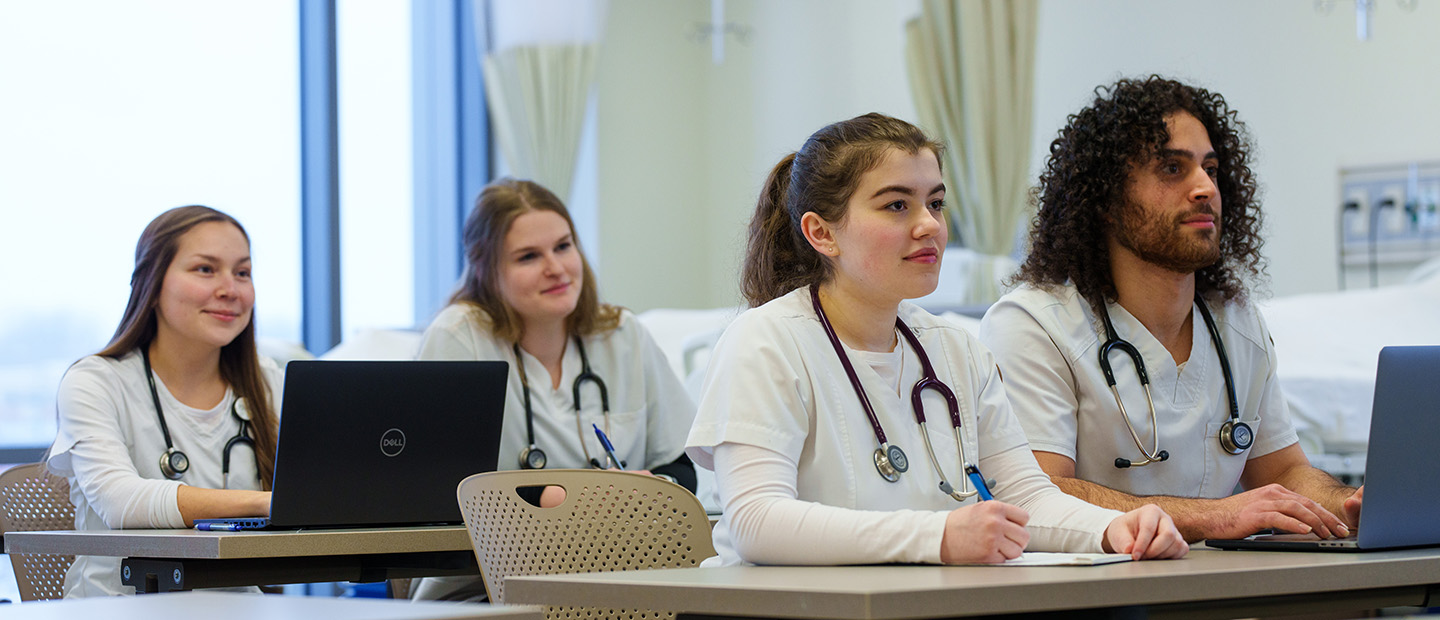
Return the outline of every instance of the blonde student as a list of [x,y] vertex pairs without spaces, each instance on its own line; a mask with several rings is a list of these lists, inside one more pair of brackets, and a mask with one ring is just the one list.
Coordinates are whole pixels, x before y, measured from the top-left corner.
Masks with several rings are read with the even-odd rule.
[[1125,513],[1099,508],[1060,492],[1040,470],[1013,415],[993,357],[968,333],[906,302],[935,290],[947,234],[939,145],[907,122],[874,113],[823,127],[776,166],[765,183],[752,219],[741,289],[752,306],[729,327],[713,353],[687,450],[699,465],[714,469],[724,513],[714,532],[719,564],[999,563],[1026,550],[1127,553],[1138,559],[1182,557],[1188,549],[1167,514],[1151,505]]
[[[78,530],[190,527],[195,519],[268,515],[282,374],[273,362],[257,355],[253,314],[255,298],[248,236],[235,218],[204,206],[185,206],[164,212],[149,224],[138,241],[129,301],[113,338],[101,352],[77,361],[62,378],[57,400],[58,434],[45,462],[50,470],[69,479]],[[135,589],[121,584],[119,557],[78,556],[65,577],[66,597],[129,594]]]
[[[500,179],[483,189],[463,229],[468,264],[459,289],[425,332],[418,358],[428,360],[502,360],[510,363],[499,468],[614,468],[594,429],[601,429],[608,437],[623,468],[665,477],[695,491],[695,471],[684,451],[685,435],[694,416],[694,405],[653,339],[631,312],[600,302],[596,279],[580,248],[571,218],[560,199],[541,185],[526,180]],[[425,599],[480,599],[485,595],[480,578],[426,579],[414,596]],[[563,490],[552,486],[534,501],[549,507],[563,500]]]

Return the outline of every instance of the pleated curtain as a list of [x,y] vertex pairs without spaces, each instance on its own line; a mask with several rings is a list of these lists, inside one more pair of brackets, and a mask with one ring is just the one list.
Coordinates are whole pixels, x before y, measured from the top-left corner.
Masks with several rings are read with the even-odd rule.
[[590,93],[594,79],[597,46],[593,44],[539,45],[514,47],[484,56],[482,68],[495,138],[513,176],[537,181],[568,202]]
[[906,50],[909,79],[921,125],[948,144],[943,164],[949,207],[962,244],[980,255],[965,284],[965,303],[991,303],[999,297],[997,265],[1014,265],[1009,256],[1014,249],[1019,221],[1028,212],[1029,168],[1037,13],[1037,0],[923,0],[921,15],[907,23]]

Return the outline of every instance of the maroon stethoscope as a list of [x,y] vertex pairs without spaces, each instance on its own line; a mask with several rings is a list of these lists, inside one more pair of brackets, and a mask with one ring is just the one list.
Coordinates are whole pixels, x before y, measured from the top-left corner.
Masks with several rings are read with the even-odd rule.
[[[959,502],[979,494],[988,499],[980,490],[970,488],[970,480],[981,479],[977,468],[967,460],[962,435],[962,425],[958,401],[952,390],[938,379],[929,359],[918,339],[906,324],[897,315],[896,322],[897,330],[916,352],[922,367],[922,378],[916,382],[911,391],[911,404],[928,457],[940,480],[939,489]],[[871,425],[879,445],[873,455],[874,464],[881,477],[890,482],[898,482],[901,473],[908,471],[908,457],[900,447],[889,443],[881,424],[855,371],[823,309],[819,297],[818,286],[812,284],[810,291],[814,310],[852,385]],[[923,392],[928,389],[936,391],[946,400],[948,412],[959,451],[959,458],[962,471],[962,491],[956,491],[948,481],[939,463],[928,435],[922,399]]]

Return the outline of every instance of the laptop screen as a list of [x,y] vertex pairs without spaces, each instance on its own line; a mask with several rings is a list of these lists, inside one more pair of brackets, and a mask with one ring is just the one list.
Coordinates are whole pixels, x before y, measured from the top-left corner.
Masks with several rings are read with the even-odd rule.
[[274,527],[388,526],[463,522],[456,497],[456,485],[468,475],[496,470],[503,415],[508,363],[495,361],[291,361],[286,368],[270,520]]

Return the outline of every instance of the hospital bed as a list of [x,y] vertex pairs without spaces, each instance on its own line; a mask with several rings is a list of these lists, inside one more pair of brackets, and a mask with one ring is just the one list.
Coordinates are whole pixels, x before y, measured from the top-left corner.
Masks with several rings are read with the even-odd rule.
[[1363,471],[1379,350],[1388,345],[1440,345],[1440,261],[1432,261],[1417,268],[1404,283],[1380,288],[1287,296],[1259,302],[1275,343],[1280,383],[1303,446],[1316,466],[1354,482]]

